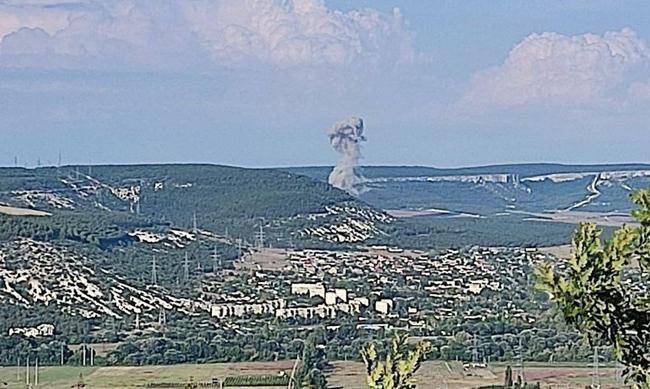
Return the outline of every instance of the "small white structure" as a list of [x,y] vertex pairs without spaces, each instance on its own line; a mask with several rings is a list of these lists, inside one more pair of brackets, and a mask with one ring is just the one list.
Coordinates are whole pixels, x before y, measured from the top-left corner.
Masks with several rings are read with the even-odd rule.
[[483,289],[487,287],[489,283],[489,279],[481,279],[477,280],[473,280],[469,283],[468,288],[469,292],[473,293],[474,294],[480,294]]
[[354,297],[352,301],[353,303],[367,307],[371,304],[369,304],[369,299],[366,297]]
[[334,292],[326,292],[325,297],[325,304],[328,305],[335,305],[337,302],[337,294]]
[[347,290],[339,288],[338,288],[334,290],[334,291],[337,297],[338,298],[343,302],[347,302],[348,298],[347,297]]
[[393,306],[393,301],[390,299],[382,299],[375,302],[375,310],[378,312],[386,315],[392,310]]
[[318,296],[325,298],[326,291],[324,285],[320,283],[296,283],[291,285],[291,293],[301,295],[309,295],[309,297]]

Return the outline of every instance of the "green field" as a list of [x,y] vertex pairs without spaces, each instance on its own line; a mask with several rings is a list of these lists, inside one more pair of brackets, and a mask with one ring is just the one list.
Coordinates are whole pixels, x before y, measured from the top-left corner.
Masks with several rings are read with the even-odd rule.
[[[70,388],[78,382],[80,372],[87,388],[123,388],[144,387],[147,383],[164,382],[188,382],[191,378],[195,381],[209,381],[213,378],[223,378],[227,376],[252,375],[275,375],[282,371],[289,372],[294,361],[227,363],[213,364],[189,364],[166,366],[120,367],[41,367],[39,388],[58,389]],[[475,369],[465,370],[460,362],[429,361],[423,364],[418,374],[418,388],[471,388],[485,385],[502,383],[505,364],[495,364],[486,369]],[[541,382],[543,387],[582,388],[592,383],[591,368],[584,364],[548,364],[531,363],[524,371],[529,382]],[[333,369],[328,378],[331,388],[365,388],[364,367],[360,362],[333,362]],[[0,367],[0,388],[26,388],[24,366],[17,381],[17,367]],[[600,368],[600,381],[603,387],[617,387],[614,367]]]

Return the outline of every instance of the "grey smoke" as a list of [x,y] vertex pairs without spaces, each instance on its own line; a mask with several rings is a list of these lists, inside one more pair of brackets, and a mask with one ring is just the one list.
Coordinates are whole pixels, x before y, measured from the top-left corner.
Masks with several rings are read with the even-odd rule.
[[342,189],[353,195],[357,195],[365,190],[363,183],[366,180],[355,171],[361,156],[360,150],[361,142],[365,141],[363,119],[356,117],[350,117],[337,123],[328,129],[326,129],[333,149],[343,155],[329,176],[329,183],[335,187]]

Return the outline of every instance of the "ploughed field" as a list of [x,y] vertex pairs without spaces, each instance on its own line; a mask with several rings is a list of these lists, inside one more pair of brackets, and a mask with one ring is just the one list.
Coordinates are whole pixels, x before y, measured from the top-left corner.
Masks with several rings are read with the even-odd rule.
[[[207,382],[215,378],[264,375],[276,375],[281,372],[290,373],[294,361],[280,361],[276,362],[253,362],[206,364],[183,364],[167,366],[111,367],[82,367],[72,366],[40,367],[39,388],[61,389],[73,387],[79,382],[81,373],[86,387],[91,389],[144,387],[157,383],[179,382],[179,388],[192,378],[194,382]],[[419,388],[469,388],[502,383],[504,378],[505,363],[493,364],[487,368],[465,369],[461,362],[428,361],[423,363],[417,375]],[[540,382],[542,387],[583,388],[592,383],[592,368],[585,364],[574,364],[560,363],[550,364],[530,363],[524,368],[528,382]],[[333,368],[328,377],[329,387],[336,388],[365,388],[365,374],[363,364],[358,362],[339,361],[333,363]],[[24,365],[18,375],[16,366],[0,368],[0,388],[25,388],[25,372]],[[604,367],[599,368],[601,385],[605,388],[619,387],[616,380],[616,371],[612,366]],[[515,378],[518,370],[513,367]],[[31,380],[33,384],[33,370]]]

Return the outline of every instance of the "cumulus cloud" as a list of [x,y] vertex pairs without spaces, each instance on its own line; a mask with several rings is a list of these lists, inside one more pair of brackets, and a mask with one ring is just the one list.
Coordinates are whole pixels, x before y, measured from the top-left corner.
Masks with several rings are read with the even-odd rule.
[[647,68],[650,63],[650,51],[643,40],[639,38],[633,30],[625,28],[620,31],[607,32],[602,35],[590,34],[567,36],[550,32],[530,35],[512,49],[502,65],[476,73],[460,103],[467,109],[505,108],[537,104],[554,106],[585,105],[613,101],[620,95],[625,95],[628,88],[639,75],[647,77]]
[[163,0],[151,1],[119,0],[89,1],[74,2],[56,1],[8,2],[0,4],[0,66],[41,66],[45,63],[55,66],[95,66],[114,62],[134,65],[185,64],[189,61],[229,66],[260,64],[283,68],[299,66],[339,66],[357,63],[396,64],[413,59],[412,37],[405,27],[402,16],[396,8],[392,14],[384,14],[372,9],[356,10],[345,13],[327,8],[321,0],[257,0],[183,1]]
[[225,1],[216,5],[210,1],[191,3],[186,7],[187,20],[192,21],[192,28],[217,59],[229,62],[251,58],[283,67],[299,65],[342,65],[363,59],[400,61],[412,59],[411,39],[410,34],[404,30],[402,14],[396,8],[392,15],[385,15],[371,9],[345,13],[329,9],[319,0],[265,1],[242,0],[237,2]]

